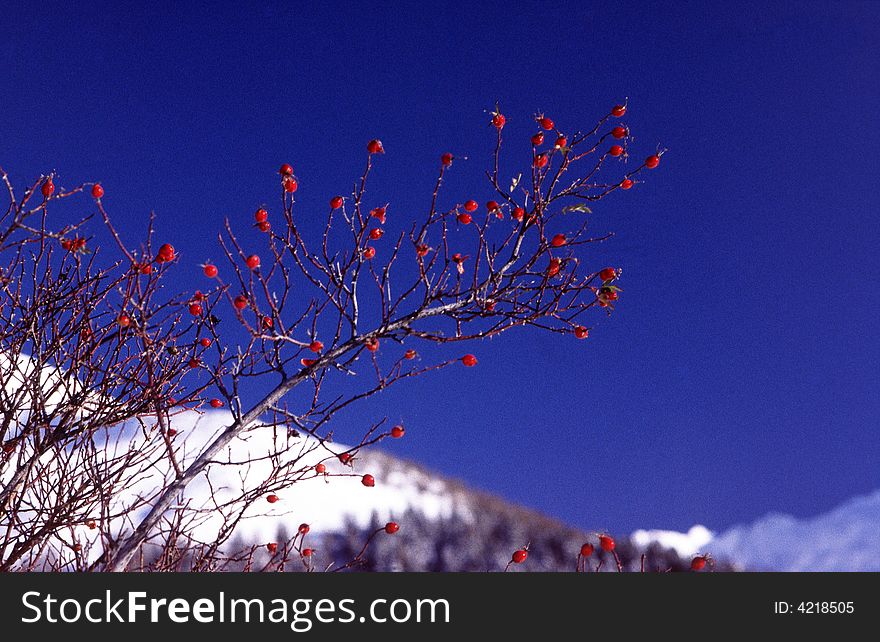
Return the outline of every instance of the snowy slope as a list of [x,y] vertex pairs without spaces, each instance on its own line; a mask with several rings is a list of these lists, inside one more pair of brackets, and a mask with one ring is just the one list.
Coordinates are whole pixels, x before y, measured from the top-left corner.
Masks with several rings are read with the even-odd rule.
[[[352,465],[342,465],[333,454],[348,451],[350,446],[336,443],[324,445],[312,438],[295,438],[290,441],[270,428],[261,427],[247,432],[233,441],[223,456],[226,465],[213,465],[186,488],[183,500],[189,507],[204,510],[191,531],[197,540],[212,542],[222,523],[221,513],[214,508],[256,488],[270,476],[273,464],[267,455],[283,451],[279,463],[296,460],[296,470],[307,470],[301,480],[287,487],[273,490],[281,500],[274,504],[259,500],[249,508],[235,530],[236,536],[247,542],[273,541],[279,531],[294,532],[300,523],[307,522],[315,533],[341,531],[348,524],[363,528],[370,524],[374,516],[381,522],[399,519],[408,509],[430,520],[457,518],[467,522],[473,519],[469,493],[461,486],[433,475],[417,466],[386,454],[372,446],[356,453]],[[230,412],[217,410],[203,413],[187,412],[175,416],[171,423],[178,433],[176,440],[178,460],[184,465],[193,459],[214,436],[233,421]],[[161,481],[160,474],[129,488],[129,494],[150,495]],[[94,539],[98,534],[82,526],[77,534],[84,540]],[[365,473],[375,476],[375,487],[367,488],[360,481]],[[319,462],[325,463],[327,475],[318,475],[311,470]],[[129,503],[131,498],[120,497],[120,503]],[[138,515],[146,514],[146,507]]]
[[665,547],[674,548],[682,557],[707,552],[719,559],[725,559],[746,570],[807,571],[880,571],[880,489],[871,494],[853,498],[832,511],[807,519],[799,519],[783,514],[770,514],[748,525],[737,526],[715,536],[705,527],[695,526],[687,533],[668,531],[635,531],[633,541],[643,547],[655,542]]
[[880,571],[880,489],[871,494],[853,498],[832,511],[813,518],[799,520],[787,515],[771,514],[749,525],[735,527],[719,535],[710,545],[714,555],[731,557],[746,568],[791,571]]

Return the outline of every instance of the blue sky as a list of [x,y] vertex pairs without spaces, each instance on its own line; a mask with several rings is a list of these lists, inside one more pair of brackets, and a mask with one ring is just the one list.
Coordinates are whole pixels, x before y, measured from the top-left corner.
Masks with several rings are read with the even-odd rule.
[[106,204],[124,233],[137,239],[149,211],[157,211],[160,235],[184,250],[179,287],[196,288],[197,264],[219,255],[211,240],[225,216],[246,220],[260,202],[274,203],[280,162],[296,166],[305,208],[346,190],[362,166],[365,140],[380,136],[387,150],[373,188],[403,209],[427,202],[439,152],[467,155],[450,186],[484,201],[490,193],[480,176],[492,148],[484,111],[500,100],[511,137],[529,137],[535,111],[548,112],[562,129],[585,128],[627,95],[634,150],[670,149],[647,183],[594,207],[594,229],[614,231],[617,238],[594,252],[595,267],[621,265],[625,298],[610,321],[597,316],[593,336],[585,342],[521,331],[479,346],[480,368],[451,370],[388,392],[368,412],[406,421],[407,437],[388,446],[391,451],[583,527],[622,530],[640,527],[685,528],[697,521],[718,529],[774,510],[809,516],[880,486],[878,269],[877,246],[880,59],[871,53],[880,35],[880,9],[872,3],[441,3],[326,3],[155,3],[135,8],[111,4],[6,7],[0,51],[0,163],[20,184],[54,168],[62,185],[99,179],[107,190]]

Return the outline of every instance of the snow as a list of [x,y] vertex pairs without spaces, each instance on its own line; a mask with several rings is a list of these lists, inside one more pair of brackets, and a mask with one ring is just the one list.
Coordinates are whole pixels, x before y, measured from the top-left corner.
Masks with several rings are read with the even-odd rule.
[[644,548],[655,542],[665,547],[674,549],[682,556],[687,557],[700,553],[709,553],[718,559],[726,559],[744,570],[803,571],[880,571],[880,489],[871,494],[853,498],[829,512],[810,518],[798,519],[790,515],[772,513],[748,525],[740,525],[716,535],[702,526],[694,526],[686,533],[658,530],[639,530],[632,534],[633,542]]
[[[275,505],[259,500],[248,509],[234,532],[246,542],[273,541],[281,529],[292,535],[300,523],[307,522],[314,532],[340,531],[350,522],[365,528],[376,518],[380,523],[401,518],[407,510],[412,510],[431,520],[456,516],[472,519],[465,492],[452,488],[450,484],[412,464],[384,454],[373,447],[356,454],[352,466],[344,465],[333,455],[351,449],[348,445],[336,443],[324,446],[314,438],[299,438],[290,443],[271,428],[258,427],[233,440],[222,461],[249,462],[249,464],[212,465],[207,474],[199,477],[186,488],[184,500],[192,507],[204,509],[204,515],[192,530],[197,540],[212,541],[222,522],[222,516],[214,504],[233,499],[254,488],[270,476],[274,464],[266,455],[280,450],[285,452],[280,459],[281,463],[295,460],[295,470],[305,470],[302,480],[273,492],[281,498]],[[172,424],[178,431],[178,440],[185,437],[186,451],[180,458],[183,463],[191,461],[209,440],[233,420],[229,411],[211,411],[203,414],[187,413],[175,417]],[[360,477],[368,472],[377,480],[374,487],[363,487]],[[319,462],[325,463],[327,476],[315,474],[311,470]]]
[[675,550],[680,557],[687,558],[705,552],[706,546],[713,539],[714,533],[703,525],[696,525],[691,527],[687,533],[664,530],[638,530],[632,533],[631,538],[634,544],[645,549],[653,543],[657,543],[664,548]]
[[719,557],[729,557],[745,568],[756,570],[804,571],[880,571],[880,489],[871,494],[853,498],[833,510],[815,517],[799,520],[789,515],[771,514],[749,525],[737,526],[718,536],[711,544],[713,554]]

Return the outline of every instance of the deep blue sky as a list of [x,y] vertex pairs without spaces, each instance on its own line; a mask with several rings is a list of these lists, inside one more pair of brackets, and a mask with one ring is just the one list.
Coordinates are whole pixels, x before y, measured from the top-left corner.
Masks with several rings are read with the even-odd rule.
[[624,267],[624,300],[611,320],[598,322],[588,342],[522,331],[474,348],[482,363],[405,385],[369,408],[407,422],[407,438],[389,445],[391,451],[584,527],[623,530],[638,527],[685,528],[697,521],[718,529],[775,510],[807,516],[880,486],[878,241],[880,114],[880,8],[872,3],[541,3],[369,3],[370,8],[276,2],[160,3],[93,8],[6,6],[0,50],[0,163],[20,182],[56,168],[61,185],[99,179],[107,189],[106,203],[129,238],[137,238],[148,210],[157,210],[161,235],[183,249],[191,266],[219,255],[210,242],[224,215],[246,219],[261,201],[275,202],[278,163],[289,161],[297,168],[304,202],[323,205],[333,193],[345,192],[363,163],[365,140],[381,136],[387,149],[374,189],[402,207],[426,203],[439,152],[450,150],[473,160],[455,165],[457,188],[484,200],[490,194],[479,178],[490,149],[484,111],[498,99],[509,118],[509,137],[531,134],[530,115],[545,110],[564,130],[585,127],[627,95],[638,158],[661,142],[671,150],[646,184],[596,205],[593,229],[616,231],[617,239],[596,251],[594,268],[606,263]]

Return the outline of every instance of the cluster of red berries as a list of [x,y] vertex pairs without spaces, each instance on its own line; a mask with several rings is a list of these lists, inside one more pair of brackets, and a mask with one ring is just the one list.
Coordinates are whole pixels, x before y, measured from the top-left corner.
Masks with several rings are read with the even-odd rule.
[[298,182],[293,173],[293,168],[290,164],[286,163],[280,166],[279,173],[282,178],[282,186],[285,192],[290,193],[296,192],[298,188]]
[[156,263],[163,263],[172,262],[176,257],[176,253],[175,248],[171,245],[165,242],[159,249],[156,259]]
[[61,242],[61,246],[65,251],[72,252],[81,252],[85,251],[86,239],[81,237],[76,237],[72,239],[63,239]]
[[264,208],[260,207],[254,214],[255,224],[260,231],[265,232],[269,232],[271,228],[271,225],[268,219],[268,211]]
[[[616,541],[609,535],[603,534],[598,536],[599,546],[602,550],[609,553],[615,550],[616,546]],[[579,556],[583,558],[588,558],[592,556],[595,550],[593,543],[586,542],[581,547],[579,551]]]

